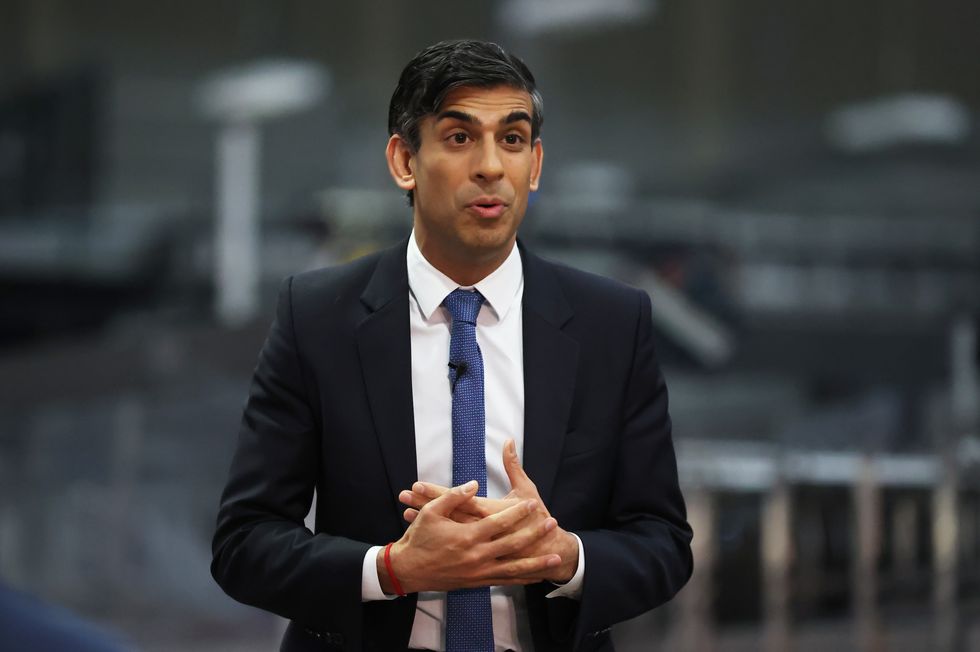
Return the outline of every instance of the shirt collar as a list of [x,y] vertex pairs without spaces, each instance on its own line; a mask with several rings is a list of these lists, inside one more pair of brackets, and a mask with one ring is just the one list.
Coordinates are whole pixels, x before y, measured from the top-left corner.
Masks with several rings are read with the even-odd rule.
[[413,230],[408,242],[407,253],[407,270],[409,287],[417,302],[424,318],[428,321],[449,293],[458,288],[479,290],[499,321],[504,318],[517,297],[523,281],[523,270],[520,254],[515,243],[507,258],[499,267],[473,286],[461,286],[433,266],[422,254],[417,244]]

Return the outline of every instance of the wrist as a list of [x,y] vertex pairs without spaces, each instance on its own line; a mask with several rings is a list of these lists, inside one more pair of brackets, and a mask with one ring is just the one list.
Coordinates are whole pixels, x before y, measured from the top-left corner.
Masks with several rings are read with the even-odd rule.
[[377,554],[376,563],[377,573],[382,591],[387,595],[393,595],[396,593],[384,560],[385,556],[385,548],[381,548]]
[[379,551],[376,561],[376,566],[381,587],[383,592],[388,595],[395,595],[404,596],[408,591],[405,587],[405,583],[396,564],[396,558],[400,558],[401,547],[398,541],[387,545]]
[[574,576],[578,568],[579,556],[579,550],[577,538],[568,531],[560,530],[560,544],[557,551],[563,561],[555,570],[555,574],[547,579],[549,581],[556,584],[564,584],[570,581]]

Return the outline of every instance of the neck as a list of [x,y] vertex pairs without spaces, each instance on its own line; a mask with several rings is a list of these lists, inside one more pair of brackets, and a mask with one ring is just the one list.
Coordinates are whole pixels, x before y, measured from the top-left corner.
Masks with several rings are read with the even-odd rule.
[[504,251],[494,251],[481,255],[468,252],[461,252],[462,256],[447,255],[447,252],[416,231],[416,241],[422,255],[431,265],[461,286],[472,286],[488,276],[503,264],[510,254],[515,243],[511,241],[511,247],[506,247]]

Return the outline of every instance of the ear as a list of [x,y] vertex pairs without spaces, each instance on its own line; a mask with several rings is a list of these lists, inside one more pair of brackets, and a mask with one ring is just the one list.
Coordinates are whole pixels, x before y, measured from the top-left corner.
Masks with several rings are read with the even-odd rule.
[[386,157],[390,174],[398,187],[405,191],[414,190],[416,185],[412,164],[414,155],[408,143],[399,134],[394,134],[389,139],[386,149]]
[[542,169],[543,155],[543,147],[541,138],[538,138],[534,143],[532,147],[533,162],[531,171],[530,188],[531,191],[537,191],[539,186],[540,177]]

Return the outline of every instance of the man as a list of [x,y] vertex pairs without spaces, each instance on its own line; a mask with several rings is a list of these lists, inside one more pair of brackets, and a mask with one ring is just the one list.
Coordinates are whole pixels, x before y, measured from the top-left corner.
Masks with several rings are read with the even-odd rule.
[[[274,322],[256,368],[214,540],[213,576],[231,597],[290,618],[282,650],[612,650],[608,627],[670,600],[691,574],[690,530],[678,484],[665,385],[654,354],[649,297],[634,288],[538,259],[515,240],[531,191],[537,189],[542,167],[542,102],[531,73],[522,62],[490,42],[442,42],[419,53],[404,69],[391,101],[387,160],[394,182],[410,196],[414,229],[406,242],[341,267],[300,274],[284,281]],[[315,534],[302,525],[317,490]]]

